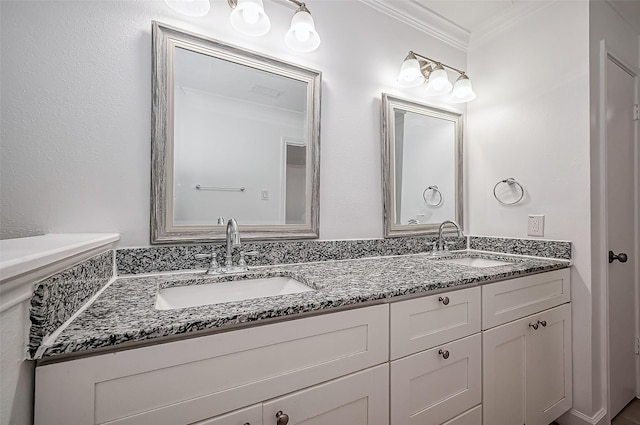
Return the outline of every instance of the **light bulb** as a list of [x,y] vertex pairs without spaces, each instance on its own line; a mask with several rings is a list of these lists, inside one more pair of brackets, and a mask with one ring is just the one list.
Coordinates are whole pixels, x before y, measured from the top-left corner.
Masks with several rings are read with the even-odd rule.
[[230,17],[231,24],[236,30],[244,34],[252,36],[261,36],[269,32],[271,26],[270,21],[264,10],[263,4],[262,0],[237,0],[237,5],[232,10]]
[[307,8],[304,6],[300,6],[292,18],[291,26],[285,35],[285,44],[294,51],[303,52],[309,52],[318,48],[320,44],[320,38],[315,28],[315,24],[313,19]]
[[301,28],[295,31],[295,35],[298,40],[302,42],[304,42],[308,40],[311,34],[309,30],[305,28]]
[[256,9],[252,7],[247,7],[243,12],[243,18],[245,22],[251,25],[253,25],[257,23],[259,19],[259,13]]
[[422,84],[425,80],[420,69],[420,65],[414,54],[410,53],[405,59],[402,64],[400,72],[397,80],[399,85],[403,87],[414,87]]

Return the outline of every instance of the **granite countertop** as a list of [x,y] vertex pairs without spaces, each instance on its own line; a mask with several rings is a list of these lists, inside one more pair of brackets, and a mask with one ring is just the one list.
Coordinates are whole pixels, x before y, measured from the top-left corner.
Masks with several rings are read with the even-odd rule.
[[[49,358],[65,354],[86,354],[99,348],[113,348],[121,344],[146,341],[163,337],[177,336],[204,330],[212,330],[232,325],[255,323],[264,319],[280,318],[308,312],[331,312],[341,307],[394,301],[393,297],[430,292],[447,288],[455,289],[503,279],[569,267],[569,261],[471,252],[457,252],[446,258],[469,256],[508,261],[513,264],[481,268],[442,262],[444,258],[421,254],[320,262],[289,265],[256,267],[245,273],[220,276],[207,276],[201,273],[188,273],[119,277],[85,310],[81,313],[47,346],[41,348],[39,358]],[[218,304],[158,311],[155,306],[157,290],[171,286],[197,284],[271,276],[289,276],[312,287],[315,291]]]

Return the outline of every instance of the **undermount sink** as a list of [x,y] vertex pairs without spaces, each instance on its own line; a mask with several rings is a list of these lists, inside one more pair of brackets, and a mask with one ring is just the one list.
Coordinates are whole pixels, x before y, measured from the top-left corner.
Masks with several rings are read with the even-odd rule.
[[155,309],[166,310],[215,304],[274,296],[306,292],[315,290],[293,278],[281,276],[275,277],[239,280],[195,285],[178,286],[161,289],[157,293]]
[[460,258],[452,258],[438,259],[438,261],[468,266],[481,268],[511,265],[514,263],[484,258],[474,257],[462,257]]

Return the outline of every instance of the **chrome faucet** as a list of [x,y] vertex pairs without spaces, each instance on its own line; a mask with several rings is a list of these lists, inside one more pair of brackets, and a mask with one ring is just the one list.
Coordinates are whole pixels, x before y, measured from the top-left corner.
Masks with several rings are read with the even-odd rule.
[[232,256],[232,249],[235,247],[240,247],[241,245],[240,233],[237,222],[234,218],[228,219],[226,230],[226,254],[225,267],[233,267]]
[[237,267],[233,265],[233,259],[232,255],[234,247],[241,247],[240,231],[239,230],[237,221],[232,218],[228,220],[226,230],[226,256],[224,266],[219,265],[217,261],[217,256],[214,247],[211,254],[197,254],[195,258],[210,258],[211,261],[207,271],[205,273],[211,275],[243,272],[249,270],[245,257],[255,256],[259,256],[258,251],[251,251],[247,252],[241,251]]
[[446,220],[439,225],[438,237],[437,241],[433,243],[432,251],[432,255],[445,255],[449,253],[447,244],[443,237],[443,230],[446,225],[449,224],[453,225],[457,231],[458,237],[464,237],[463,231],[459,225],[455,221],[451,220]]

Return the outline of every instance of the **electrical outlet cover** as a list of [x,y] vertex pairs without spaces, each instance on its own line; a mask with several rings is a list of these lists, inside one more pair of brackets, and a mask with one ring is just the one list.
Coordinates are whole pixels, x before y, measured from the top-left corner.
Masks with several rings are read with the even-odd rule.
[[544,236],[544,215],[528,215],[528,225],[527,229],[528,236],[540,236],[538,237]]

